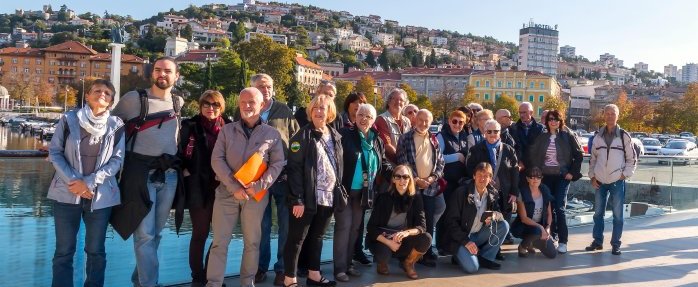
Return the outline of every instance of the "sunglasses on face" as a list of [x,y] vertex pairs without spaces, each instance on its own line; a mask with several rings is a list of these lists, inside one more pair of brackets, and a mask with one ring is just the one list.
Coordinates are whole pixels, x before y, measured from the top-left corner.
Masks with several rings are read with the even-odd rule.
[[464,124],[465,122],[465,121],[454,119],[450,121],[452,122],[451,123],[455,125],[457,125]]
[[540,176],[528,176],[528,179],[535,180],[540,180],[544,177]]
[[402,175],[396,174],[397,175],[393,175],[393,179],[400,180],[400,179],[405,180],[409,180],[410,178],[410,176],[406,174]]
[[202,103],[202,108],[210,108],[219,109],[221,108],[221,104],[216,102],[212,102],[204,101]]
[[418,112],[415,110],[409,110],[411,111],[407,111],[406,114],[413,115],[411,114],[415,114]]
[[560,119],[558,118],[551,118],[553,117],[547,119],[547,121],[561,122],[560,121]]
[[472,109],[473,114],[475,114],[481,111],[480,109]]
[[489,134],[499,134],[500,132],[500,130],[487,130],[486,133]]

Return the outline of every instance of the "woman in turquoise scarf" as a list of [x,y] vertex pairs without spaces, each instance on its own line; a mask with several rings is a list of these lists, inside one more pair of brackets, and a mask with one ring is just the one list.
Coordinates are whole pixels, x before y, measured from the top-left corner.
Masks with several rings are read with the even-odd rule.
[[389,162],[385,158],[384,145],[373,125],[377,116],[375,108],[369,104],[360,104],[355,116],[356,122],[354,127],[340,129],[344,151],[343,160],[345,175],[342,179],[342,184],[349,192],[349,204],[344,210],[335,212],[334,246],[333,250],[334,260],[334,274],[337,281],[346,282],[350,280],[348,276],[360,276],[360,272],[351,266],[351,261],[355,244],[362,230],[361,225],[364,219],[365,210],[371,207],[374,195],[377,190],[376,177],[380,174],[393,173]]

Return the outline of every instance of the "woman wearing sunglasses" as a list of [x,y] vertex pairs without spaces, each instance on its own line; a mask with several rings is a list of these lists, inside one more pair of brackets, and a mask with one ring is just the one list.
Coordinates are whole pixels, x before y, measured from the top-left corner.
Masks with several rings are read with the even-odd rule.
[[543,177],[542,169],[535,167],[526,170],[526,178],[528,185],[520,188],[520,196],[517,202],[518,208],[518,215],[512,225],[511,232],[517,237],[523,239],[518,248],[518,253],[520,257],[526,257],[536,253],[535,249],[539,249],[547,258],[555,258],[557,254],[554,243],[550,234],[550,226],[552,222],[552,215],[551,202],[553,198],[549,190],[546,186],[541,184]]
[[568,231],[566,222],[565,209],[570,182],[578,180],[582,175],[580,171],[583,158],[582,149],[575,136],[565,127],[564,119],[558,110],[550,110],[545,117],[546,131],[537,137],[530,149],[528,162],[535,166],[541,167],[544,178],[542,183],[549,188],[554,198],[553,207],[555,214],[551,228],[552,234],[558,238],[558,252],[567,253]]
[[182,121],[179,144],[178,154],[181,159],[184,176],[185,198],[192,225],[192,234],[189,247],[189,262],[192,279],[192,286],[202,286],[206,284],[206,274],[204,257],[206,240],[209,235],[216,189],[220,183],[215,179],[215,174],[211,166],[211,154],[221,128],[231,121],[221,116],[225,108],[225,101],[223,96],[219,91],[207,90],[201,96],[198,102],[200,109],[200,113],[192,118]]
[[377,264],[377,273],[384,275],[389,275],[388,262],[392,256],[401,259],[401,266],[410,279],[417,279],[418,275],[415,269],[415,264],[418,260],[431,246],[432,237],[426,231],[426,220],[421,195],[417,194],[411,168],[406,165],[400,165],[394,168],[391,183],[387,192],[379,194],[374,203],[374,207],[367,226],[366,244],[372,253]]

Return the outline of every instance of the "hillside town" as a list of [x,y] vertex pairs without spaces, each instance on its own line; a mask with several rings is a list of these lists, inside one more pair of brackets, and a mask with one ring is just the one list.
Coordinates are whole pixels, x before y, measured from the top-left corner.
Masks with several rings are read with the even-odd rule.
[[[208,88],[217,87],[230,95],[243,86],[248,73],[263,72],[288,78],[278,80],[278,96],[293,106],[303,106],[309,95],[324,80],[334,81],[348,92],[360,87],[377,104],[392,88],[409,86],[414,93],[414,99],[423,103],[440,115],[467,100],[494,105],[502,98],[533,102],[536,117],[550,107],[565,106],[569,126],[589,130],[597,127],[596,115],[605,104],[617,102],[621,93],[630,102],[653,105],[681,99],[688,90],[687,84],[698,80],[698,64],[668,65],[661,71],[650,70],[644,62],[628,65],[619,57],[607,52],[592,59],[577,54],[573,46],[560,44],[558,40],[561,30],[555,25],[535,23],[532,19],[520,27],[512,27],[512,33],[519,32],[519,43],[502,42],[490,37],[408,25],[376,15],[354,15],[346,11],[334,11],[312,6],[246,0],[236,5],[210,4],[177,11],[172,9],[142,20],[116,14],[75,11],[64,5],[60,7],[45,5],[38,10],[17,9],[13,15],[0,15],[0,82],[8,92],[0,95],[0,109],[33,106],[75,105],[83,92],[85,82],[97,78],[110,78],[111,63],[110,45],[116,33],[125,45],[121,59],[121,93],[127,92],[144,83],[151,62],[159,56],[173,56],[184,69],[177,88],[185,95],[196,95]],[[284,65],[266,65],[251,52],[257,48],[254,43],[279,50],[266,60]],[[273,45],[250,41],[258,38],[272,41]],[[224,74],[221,69],[230,64],[234,66]],[[654,125],[659,130],[671,127]]]

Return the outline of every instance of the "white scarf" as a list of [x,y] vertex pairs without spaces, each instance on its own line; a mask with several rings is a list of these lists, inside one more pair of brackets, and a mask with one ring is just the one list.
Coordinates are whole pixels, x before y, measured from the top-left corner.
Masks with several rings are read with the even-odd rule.
[[84,129],[91,135],[90,138],[89,144],[92,145],[98,144],[101,140],[102,136],[106,133],[107,123],[108,118],[110,115],[108,108],[101,116],[98,117],[93,115],[91,108],[87,106],[85,106],[77,112],[77,114],[80,126]]

